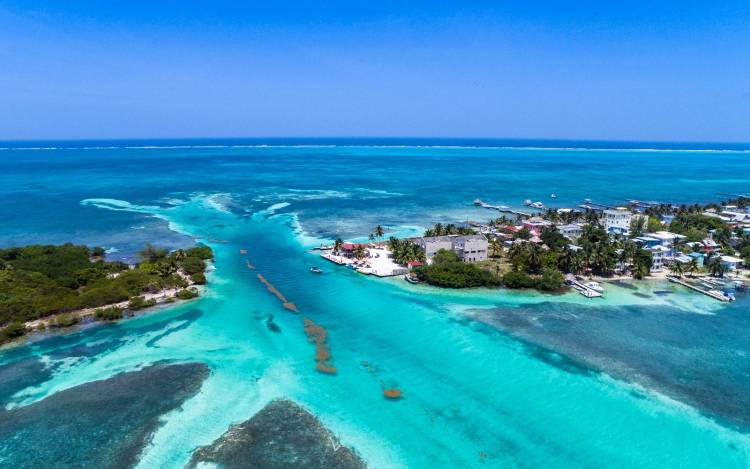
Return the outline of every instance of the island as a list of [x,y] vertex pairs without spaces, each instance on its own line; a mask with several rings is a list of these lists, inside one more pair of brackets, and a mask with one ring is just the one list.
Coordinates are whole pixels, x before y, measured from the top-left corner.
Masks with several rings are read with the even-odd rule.
[[513,217],[503,215],[482,223],[476,222],[436,224],[421,237],[383,241],[385,230],[379,224],[369,238],[369,243],[345,242],[340,238],[331,246],[323,247],[321,257],[363,273],[383,277],[402,275],[411,283],[424,283],[444,288],[503,287],[513,289],[531,288],[546,292],[558,292],[570,287],[589,298],[602,297],[603,288],[598,281],[634,279],[639,280],[648,277],[663,278],[722,301],[733,301],[732,289],[745,289],[750,261],[750,197],[740,196],[719,203],[679,205],[631,200],[623,206],[608,206],[587,201],[575,208],[542,208],[535,213],[515,211],[476,200],[476,206],[512,213]]
[[196,286],[205,284],[207,263],[214,258],[210,247],[202,245],[184,250],[169,251],[149,244],[139,253],[140,263],[134,264],[106,260],[104,248],[65,244],[61,245],[35,245],[0,249],[0,344],[25,335],[29,331],[71,326],[85,319],[110,321],[120,319],[125,315],[164,302],[192,299],[200,295]]

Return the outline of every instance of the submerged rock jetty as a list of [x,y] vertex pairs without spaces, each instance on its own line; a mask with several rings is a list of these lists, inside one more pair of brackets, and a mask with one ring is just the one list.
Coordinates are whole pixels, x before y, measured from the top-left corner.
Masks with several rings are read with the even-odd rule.
[[335,374],[338,370],[330,364],[331,357],[330,350],[327,344],[327,339],[328,333],[326,329],[307,318],[304,318],[304,331],[310,341],[311,342],[315,343],[316,349],[315,359],[317,363],[315,368],[320,372],[328,374]]
[[[320,372],[326,374],[336,374],[337,370],[331,363],[331,353],[326,341],[328,333],[325,328],[315,323],[308,318],[303,318],[304,331],[310,342],[314,343],[316,347],[315,358],[316,364],[315,368]],[[258,273],[257,277],[261,283],[265,285],[268,291],[278,298],[284,308],[296,314],[298,313],[298,309],[295,303],[291,302],[267,279],[262,274]],[[266,323],[272,331],[278,332],[278,327],[270,321]],[[250,266],[249,260],[247,263]]]
[[211,444],[197,449],[194,453],[188,467],[195,468],[201,463],[213,463],[227,469],[243,468],[270,469],[294,467],[300,469],[314,468],[341,469],[356,469],[365,468],[367,464],[350,449],[346,447],[310,413],[296,403],[286,400],[274,400],[247,421],[230,427],[227,432]]

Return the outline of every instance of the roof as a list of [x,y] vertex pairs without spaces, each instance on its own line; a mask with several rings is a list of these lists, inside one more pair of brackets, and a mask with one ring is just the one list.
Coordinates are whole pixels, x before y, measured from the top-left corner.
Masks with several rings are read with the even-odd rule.
[[354,243],[346,242],[342,244],[342,249],[347,250],[349,250],[354,249],[355,245]]
[[667,231],[659,231],[651,233],[647,233],[647,237],[656,238],[662,240],[679,239],[683,239],[687,237],[685,236]]
[[418,261],[409,261],[407,265],[411,267],[422,266],[423,264],[422,262]]
[[733,263],[742,263],[743,261],[744,260],[733,256],[724,255],[720,257],[720,258],[722,262]]

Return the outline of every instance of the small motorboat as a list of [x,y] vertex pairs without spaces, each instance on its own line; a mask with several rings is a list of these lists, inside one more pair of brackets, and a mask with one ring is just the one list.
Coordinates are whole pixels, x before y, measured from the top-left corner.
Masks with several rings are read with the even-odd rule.
[[419,282],[419,280],[415,277],[410,274],[405,276],[405,280],[410,283],[414,284],[418,284]]
[[550,199],[551,198],[553,199],[557,197],[555,193],[553,193],[550,195]]
[[601,293],[604,291],[603,287],[597,282],[592,281],[584,284],[586,288]]
[[323,270],[316,266],[314,266],[310,268],[310,272],[318,274],[322,274],[323,272]]
[[541,202],[531,202],[533,203],[529,204],[531,207],[539,209],[543,209],[544,208],[544,204]]

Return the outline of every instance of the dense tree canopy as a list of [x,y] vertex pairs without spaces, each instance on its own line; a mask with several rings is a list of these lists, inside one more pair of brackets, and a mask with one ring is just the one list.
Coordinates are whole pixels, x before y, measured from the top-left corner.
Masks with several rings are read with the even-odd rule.
[[[45,246],[37,245],[0,249],[0,326],[29,321],[52,314],[69,312],[77,309],[103,306],[128,300],[148,292],[156,292],[166,288],[184,288],[189,284],[178,271],[201,276],[206,267],[204,259],[213,258],[210,248],[203,246],[171,253],[149,246],[140,254],[144,261],[133,269],[121,262],[109,262],[102,259],[103,250],[70,244],[56,246]],[[2,336],[7,338],[15,333],[15,328],[9,329],[5,328]]]

